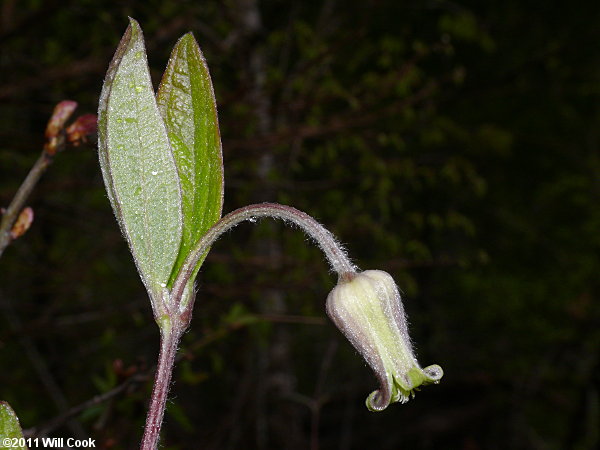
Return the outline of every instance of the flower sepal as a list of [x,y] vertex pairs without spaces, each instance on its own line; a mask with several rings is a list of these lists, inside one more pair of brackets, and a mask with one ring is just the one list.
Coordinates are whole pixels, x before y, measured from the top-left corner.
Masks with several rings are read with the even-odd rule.
[[371,367],[379,380],[381,387],[369,395],[366,401],[367,408],[372,411],[382,411],[392,402],[406,403],[420,387],[429,384],[437,384],[443,376],[443,371],[439,365],[430,365],[422,369],[414,355],[408,333],[407,321],[399,292],[394,280],[388,273],[377,270],[368,270],[363,272],[346,274],[328,296],[327,303],[327,314]]
[[410,368],[406,376],[406,380],[404,381],[396,376],[392,376],[392,387],[390,400],[386,403],[379,390],[373,391],[367,398],[365,403],[369,410],[375,412],[381,411],[386,408],[389,404],[397,402],[403,404],[407,402],[411,398],[415,398],[415,392],[420,390],[421,387],[429,384],[438,384],[443,375],[443,371],[440,366],[433,364],[422,369],[417,367]]

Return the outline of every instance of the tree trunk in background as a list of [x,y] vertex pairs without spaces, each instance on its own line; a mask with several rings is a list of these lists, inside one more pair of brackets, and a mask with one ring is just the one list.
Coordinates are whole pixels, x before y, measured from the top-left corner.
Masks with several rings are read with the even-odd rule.
[[[305,447],[305,441],[301,436],[301,427],[297,406],[291,403],[269,407],[274,402],[283,403],[295,389],[295,379],[290,354],[290,338],[288,329],[284,326],[275,325],[267,346],[256,348],[257,356],[254,363],[255,391],[255,435],[257,449]],[[263,137],[272,132],[273,123],[270,93],[265,90],[268,64],[261,36],[263,31],[261,13],[258,0],[236,0],[236,18],[247,53],[244,67],[249,87],[246,100],[254,113],[256,137]],[[283,170],[272,147],[265,146],[262,150],[256,168],[256,188],[252,199],[254,202],[277,201],[277,190],[272,181],[272,175]],[[258,231],[262,235],[257,239],[254,252],[266,262],[264,270],[272,272],[280,270],[282,258],[282,243],[280,237],[281,224],[266,220]],[[256,306],[261,313],[285,314],[287,310],[284,292],[279,288],[267,288],[261,293],[262,297]]]

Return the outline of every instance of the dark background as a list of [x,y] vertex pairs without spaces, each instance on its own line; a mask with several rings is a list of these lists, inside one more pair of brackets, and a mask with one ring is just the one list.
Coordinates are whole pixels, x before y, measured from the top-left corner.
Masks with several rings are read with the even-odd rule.
[[[182,343],[163,432],[164,448],[247,449],[597,449],[600,417],[599,365],[600,133],[600,3],[404,1],[68,1],[3,0],[0,15],[0,204],[7,205],[41,150],[44,126],[56,102],[67,98],[79,102],[78,113],[95,112],[103,76],[130,15],[144,28],[154,82],[159,80],[172,47],[181,34],[193,30],[209,64],[218,100],[225,165],[225,212],[252,202],[275,201],[293,205],[316,217],[343,241],[360,268],[390,271],[402,290],[418,357],[423,365],[438,363],[446,370],[441,385],[424,388],[415,399],[377,414],[368,412],[363,401],[377,385],[375,377],[324,315],[324,300],[336,281],[318,251],[297,231],[272,222],[241,226],[215,245],[200,273],[195,318]],[[0,261],[0,396],[14,407],[25,429],[39,429],[64,412],[83,405],[70,421],[59,420],[49,436],[95,437],[97,448],[135,448],[140,441],[159,337],[145,292],[105,196],[94,144],[61,152],[29,200],[37,215],[30,231],[8,248]],[[85,402],[105,392],[107,400]]]

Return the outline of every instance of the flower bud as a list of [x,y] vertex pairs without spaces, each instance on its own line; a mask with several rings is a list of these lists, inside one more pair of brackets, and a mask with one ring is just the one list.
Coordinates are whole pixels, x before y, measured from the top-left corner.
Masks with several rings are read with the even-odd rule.
[[421,368],[413,353],[408,332],[406,318],[398,289],[392,277],[386,272],[375,270],[368,270],[342,279],[328,296],[326,305],[327,313],[331,319],[368,363],[378,377],[381,387],[369,395],[365,403],[371,411],[382,411],[392,402],[405,403],[419,386],[439,382],[443,374],[441,367],[436,365]]

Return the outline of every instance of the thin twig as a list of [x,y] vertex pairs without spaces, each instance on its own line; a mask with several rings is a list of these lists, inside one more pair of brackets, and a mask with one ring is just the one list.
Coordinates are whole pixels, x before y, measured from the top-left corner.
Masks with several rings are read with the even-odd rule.
[[39,437],[46,436],[51,432],[63,425],[63,424],[84,411],[95,406],[103,403],[117,396],[128,389],[129,387],[137,384],[141,384],[147,381],[150,376],[148,373],[134,375],[124,381],[123,383],[108,391],[98,395],[78,405],[73,407],[51,420],[41,426],[24,430],[24,436],[29,437]]
[[[13,239],[12,228],[24,206],[26,201],[37,184],[42,175],[51,163],[55,154],[65,148],[66,143],[66,139],[64,127],[67,121],[77,107],[77,102],[66,100],[58,103],[55,107],[45,130],[45,135],[46,141],[40,156],[19,188],[16,194],[8,207],[4,213],[0,222],[0,258],[3,252]],[[83,137],[85,137],[85,131]]]
[[[10,299],[4,298],[0,305],[4,311],[6,317],[10,327],[17,336],[19,341],[39,378],[42,384],[62,416],[68,407],[66,398],[64,394],[51,371],[49,370],[48,365],[42,354],[29,334],[24,331],[24,327],[19,317],[13,307]],[[73,434],[80,439],[84,439],[87,435],[79,422],[66,419],[60,423],[66,423]]]
[[[78,405],[74,406],[57,416],[43,424],[24,430],[24,437],[39,437],[46,436],[69,421],[72,418],[80,414],[90,408],[101,404],[114,398],[130,389],[135,389],[147,382],[157,370],[156,365],[129,377],[110,390],[95,396]],[[186,348],[186,351],[176,356],[175,361],[177,362],[183,359],[192,359],[200,350],[229,333],[244,328],[251,323],[237,322],[226,325],[226,326],[207,335],[201,340]]]
[[298,139],[307,139],[320,137],[330,134],[337,134],[346,130],[370,126],[378,121],[395,115],[402,110],[426,100],[440,84],[435,82],[430,82],[409,97],[399,100],[379,109],[368,112],[362,111],[358,113],[353,112],[332,118],[328,123],[315,125],[302,125],[294,127],[285,128],[279,131],[253,139],[232,139],[225,142],[223,146],[231,151],[233,149],[240,149],[261,150]]
[[3,252],[12,240],[11,230],[13,225],[24,206],[26,201],[37,184],[40,178],[52,161],[52,157],[44,151],[38,159],[21,185],[15,196],[3,215],[0,224],[0,258]]

